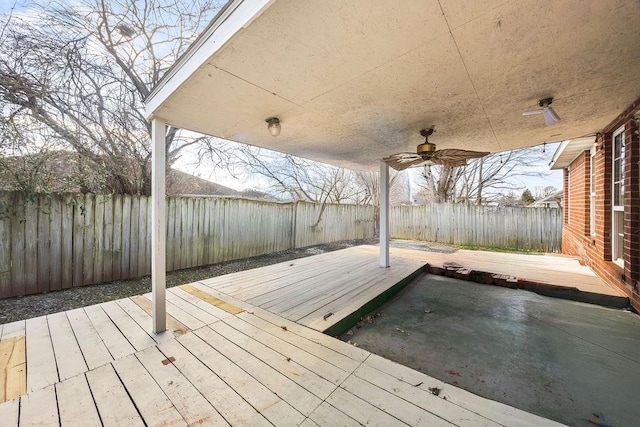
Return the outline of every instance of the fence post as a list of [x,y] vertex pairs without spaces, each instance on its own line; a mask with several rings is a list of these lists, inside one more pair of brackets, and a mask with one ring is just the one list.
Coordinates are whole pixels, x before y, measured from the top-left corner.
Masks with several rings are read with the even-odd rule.
[[290,249],[295,249],[296,247],[297,220],[298,216],[297,214],[299,201],[295,201],[291,206],[292,206],[292,212],[291,219],[292,217],[291,226],[291,241],[290,245],[291,245]]

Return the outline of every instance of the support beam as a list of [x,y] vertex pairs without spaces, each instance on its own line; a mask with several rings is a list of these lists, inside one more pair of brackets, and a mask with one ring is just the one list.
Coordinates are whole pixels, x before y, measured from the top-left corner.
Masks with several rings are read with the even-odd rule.
[[380,266],[386,268],[390,266],[389,257],[389,166],[384,162],[380,162],[380,220],[379,235],[380,257]]
[[151,193],[152,199],[152,268],[151,272],[152,284],[152,331],[157,334],[166,330],[166,202],[165,198],[166,148],[166,125],[163,119],[153,118],[151,126],[152,130],[152,189]]

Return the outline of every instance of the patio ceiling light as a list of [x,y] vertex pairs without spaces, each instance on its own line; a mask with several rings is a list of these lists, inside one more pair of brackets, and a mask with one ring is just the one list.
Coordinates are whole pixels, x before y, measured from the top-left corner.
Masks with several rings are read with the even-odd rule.
[[281,127],[279,118],[275,117],[270,117],[265,120],[268,124],[268,130],[270,134],[274,137],[276,137],[280,134],[281,130]]

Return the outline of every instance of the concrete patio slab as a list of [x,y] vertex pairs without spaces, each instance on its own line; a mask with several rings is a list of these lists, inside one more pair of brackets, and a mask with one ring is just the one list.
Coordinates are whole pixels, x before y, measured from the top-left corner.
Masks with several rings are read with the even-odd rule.
[[372,324],[367,324],[342,337],[374,353],[476,394],[570,425],[637,425],[640,409],[635,398],[637,385],[640,380],[640,318],[634,313],[542,296],[526,291],[479,285],[442,276],[426,275],[416,280],[380,309]]

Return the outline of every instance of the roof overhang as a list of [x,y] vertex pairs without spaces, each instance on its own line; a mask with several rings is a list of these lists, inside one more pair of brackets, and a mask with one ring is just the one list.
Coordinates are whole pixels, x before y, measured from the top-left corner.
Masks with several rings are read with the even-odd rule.
[[549,165],[551,170],[557,170],[566,168],[581,154],[585,151],[591,149],[596,141],[596,135],[593,136],[585,137],[572,140],[563,141],[557,148]]
[[[640,2],[628,0],[587,2],[571,0],[549,3],[536,0],[489,1],[449,0],[405,0],[401,2],[372,2],[368,0],[231,0],[184,56],[171,69],[147,99],[147,117],[159,117],[178,127],[356,169],[375,169],[380,158],[396,152],[413,151],[422,140],[418,130],[435,124],[436,132],[430,140],[442,148],[461,148],[495,152],[549,142],[574,139],[600,131],[627,105],[640,95]],[[539,99],[551,96],[562,122],[547,128],[541,116],[522,116],[522,111],[536,107]],[[264,120],[272,115],[282,119],[282,134],[274,139],[268,132]]]

